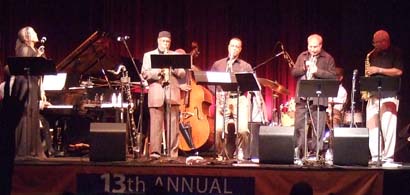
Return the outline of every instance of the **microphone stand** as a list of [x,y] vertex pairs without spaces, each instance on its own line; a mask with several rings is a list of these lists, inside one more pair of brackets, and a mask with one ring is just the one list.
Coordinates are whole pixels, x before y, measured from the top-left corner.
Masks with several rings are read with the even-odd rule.
[[354,123],[356,127],[357,127],[354,121],[355,101],[355,92],[356,80],[357,70],[356,68],[353,72],[352,84],[351,99],[351,117],[350,128],[354,127],[353,126]]
[[[315,133],[317,138],[316,141],[317,152],[316,153],[316,162],[319,162],[318,150],[319,146],[318,136],[319,118],[319,112],[320,110],[319,105],[319,101],[321,93],[320,89],[316,89],[317,101],[317,126],[314,125],[314,122],[310,105],[310,101],[312,100],[313,101],[314,100],[309,98],[311,97],[306,97],[305,103],[305,107],[307,110],[307,112],[305,112],[305,116],[304,133],[304,156],[302,160],[303,165],[304,164],[308,164],[308,145],[307,147],[308,131],[309,128],[308,123],[308,116],[310,119],[310,121],[312,125],[313,133]],[[305,66],[305,70],[306,70],[304,74],[305,79],[308,79],[308,74],[307,76],[308,68],[306,65],[306,61],[304,62]],[[293,64],[293,60],[292,62],[290,57],[290,60]]]
[[[144,100],[144,94],[142,90],[140,94],[140,98],[138,101],[139,111],[139,115],[137,129],[137,144],[136,144],[138,148],[142,148],[142,126],[143,114],[144,108],[143,110]],[[140,84],[141,90],[145,89],[148,85],[147,81],[143,78],[140,72],[130,51],[125,38],[124,39],[120,39],[120,40],[124,45],[129,56],[132,62],[133,66],[137,73],[140,79]],[[142,156],[141,154],[137,154],[137,156]],[[141,150],[139,150],[139,153],[141,153]],[[129,104],[131,103],[130,101]]]
[[[254,71],[260,67],[266,64],[276,58],[283,54],[283,50],[282,52],[278,52],[280,53],[273,55],[275,56],[272,56],[266,60],[259,64],[254,67],[253,70]],[[282,44],[279,41],[275,43],[274,48],[274,52],[275,50],[279,44]]]
[[[284,58],[288,61],[289,67],[293,67],[294,64],[291,58],[288,53],[284,50],[283,45],[280,41],[279,41],[275,43],[274,50],[278,47],[279,43],[281,45],[281,49],[282,51],[278,53],[259,64],[252,68],[253,71],[256,72],[256,68],[257,69],[273,60],[274,59],[282,55],[284,55]],[[274,109],[272,117],[272,121],[274,122],[274,120],[275,120],[273,115],[276,114],[279,116],[277,120],[277,124],[279,124],[281,120],[281,116],[279,114],[274,112],[278,112],[279,109],[277,107],[277,102],[275,94],[272,93],[272,98]]]

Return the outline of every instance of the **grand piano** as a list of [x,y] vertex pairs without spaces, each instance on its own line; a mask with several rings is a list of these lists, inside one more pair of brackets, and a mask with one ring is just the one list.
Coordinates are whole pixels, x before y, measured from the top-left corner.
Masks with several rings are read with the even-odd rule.
[[[52,105],[46,108],[41,112],[50,124],[54,136],[53,141],[55,148],[60,148],[69,155],[81,155],[85,151],[75,146],[87,146],[89,142],[90,126],[90,122],[126,122],[126,111],[127,103],[121,98],[124,103],[120,104],[113,102],[112,96],[120,94],[120,84],[118,75],[109,74],[107,70],[115,70],[119,64],[124,64],[131,77],[132,83],[138,83],[138,77],[134,76],[136,71],[129,58],[121,56],[119,50],[124,46],[122,42],[117,42],[109,33],[97,31],[92,34],[67,56],[61,62],[56,65],[57,72],[67,74],[66,80],[63,89],[59,90],[46,91],[46,95],[49,101]],[[134,90],[133,99],[136,100],[141,94],[146,95],[143,90]],[[148,121],[149,113],[143,113],[144,121]],[[135,109],[134,117],[137,118],[140,114],[138,109]],[[147,124],[142,124],[143,129],[148,129]],[[137,85],[134,89],[138,89]]]

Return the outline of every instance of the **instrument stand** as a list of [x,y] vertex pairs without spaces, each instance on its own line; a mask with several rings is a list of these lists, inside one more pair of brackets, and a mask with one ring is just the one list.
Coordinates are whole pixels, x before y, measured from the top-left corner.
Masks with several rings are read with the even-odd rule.
[[[301,80],[299,84],[299,89],[298,93],[299,97],[303,97],[307,98],[307,106],[310,114],[310,110],[309,103],[310,103],[309,98],[313,98],[313,104],[317,106],[316,127],[313,120],[312,122],[313,126],[313,133],[316,133],[316,161],[319,165],[323,165],[325,163],[320,161],[319,151],[320,145],[320,141],[322,134],[319,133],[323,131],[319,129],[320,125],[320,102],[321,98],[325,98],[326,103],[328,97],[336,97],[338,92],[338,88],[339,82],[334,79],[317,79],[313,80]],[[307,149],[307,132],[305,129],[305,159],[306,161]]]
[[[163,55],[155,54],[157,55],[152,54],[151,57],[151,66],[152,68],[161,69],[168,69],[168,78],[171,79],[172,73],[173,68],[178,69],[178,68],[183,69],[190,69],[191,67],[191,58],[192,56],[188,54],[169,54]],[[166,105],[165,109],[166,127],[167,136],[166,137],[166,156],[170,158],[171,146],[170,148],[171,142],[171,111],[172,107],[171,102],[167,101],[168,100],[166,99],[171,100],[172,95],[171,90],[172,90],[169,82],[165,88],[165,92],[167,87],[169,91],[168,98],[166,98],[166,93],[165,95],[165,99]],[[172,81],[167,81],[170,82]]]
[[382,166],[381,153],[382,147],[381,149],[382,144],[381,140],[383,137],[383,142],[384,144],[384,140],[382,132],[381,121],[381,98],[390,96],[387,94],[394,94],[399,90],[400,86],[400,78],[398,77],[385,77],[379,76],[367,77],[363,77],[363,75],[360,79],[361,89],[363,91],[367,91],[371,93],[373,93],[377,92],[378,104],[378,140],[377,146],[378,144],[377,160],[376,164],[377,168]]

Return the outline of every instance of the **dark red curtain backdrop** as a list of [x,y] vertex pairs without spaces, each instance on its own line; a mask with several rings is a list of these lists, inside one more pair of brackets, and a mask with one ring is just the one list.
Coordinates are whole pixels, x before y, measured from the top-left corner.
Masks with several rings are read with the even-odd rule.
[[[243,40],[242,58],[251,63],[254,67],[274,55],[279,50],[273,46],[280,40],[294,60],[300,52],[306,49],[306,37],[312,33],[320,33],[324,38],[324,49],[333,55],[338,66],[345,67],[345,77],[344,84],[350,93],[352,71],[357,68],[362,75],[365,54],[372,49],[371,42],[373,32],[381,28],[388,30],[391,34],[393,43],[402,48],[407,57],[409,53],[410,13],[410,4],[406,1],[392,0],[383,2],[363,0],[341,1],[297,0],[207,0],[175,0],[171,1],[153,0],[75,0],[67,1],[45,0],[2,0],[0,4],[0,63],[4,64],[7,56],[14,55],[14,46],[18,30],[25,25],[33,26],[40,36],[47,36],[47,54],[58,63],[92,33],[97,30],[109,32],[115,35],[128,35],[132,38],[128,42],[131,51],[135,58],[141,59],[144,52],[155,48],[157,33],[161,30],[169,30],[172,34],[172,49],[182,48],[189,52],[191,41],[198,41],[201,53],[196,64],[204,70],[208,70],[214,61],[227,55],[227,43],[231,37],[236,36]],[[281,96],[281,103],[294,96],[295,80],[290,76],[288,64],[281,58],[277,58],[256,70],[257,76],[277,81],[291,91],[290,96]],[[269,108],[271,108],[271,90],[264,90]],[[403,88],[408,88],[408,76],[404,75]],[[407,101],[401,101],[401,109],[410,107]],[[127,56],[126,50],[122,47],[121,54]],[[409,117],[403,111],[403,119]]]

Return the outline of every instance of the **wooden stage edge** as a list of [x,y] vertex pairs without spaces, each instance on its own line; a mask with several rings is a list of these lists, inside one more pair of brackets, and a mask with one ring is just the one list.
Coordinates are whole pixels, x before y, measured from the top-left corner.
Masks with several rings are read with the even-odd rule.
[[311,189],[315,195],[344,194],[364,195],[371,194],[379,195],[384,194],[410,194],[410,164],[402,164],[398,167],[347,166],[325,165],[296,165],[292,164],[286,165],[262,164],[249,162],[217,161],[211,158],[207,158],[203,161],[187,165],[185,157],[180,157],[176,160],[167,159],[151,160],[146,158],[112,162],[90,162],[89,157],[61,157],[44,160],[16,161],[13,178],[13,195],[19,195],[28,194],[32,195],[83,194],[158,194],[173,195],[210,194],[215,195],[219,194],[252,195],[290,194],[291,190],[302,190]]

